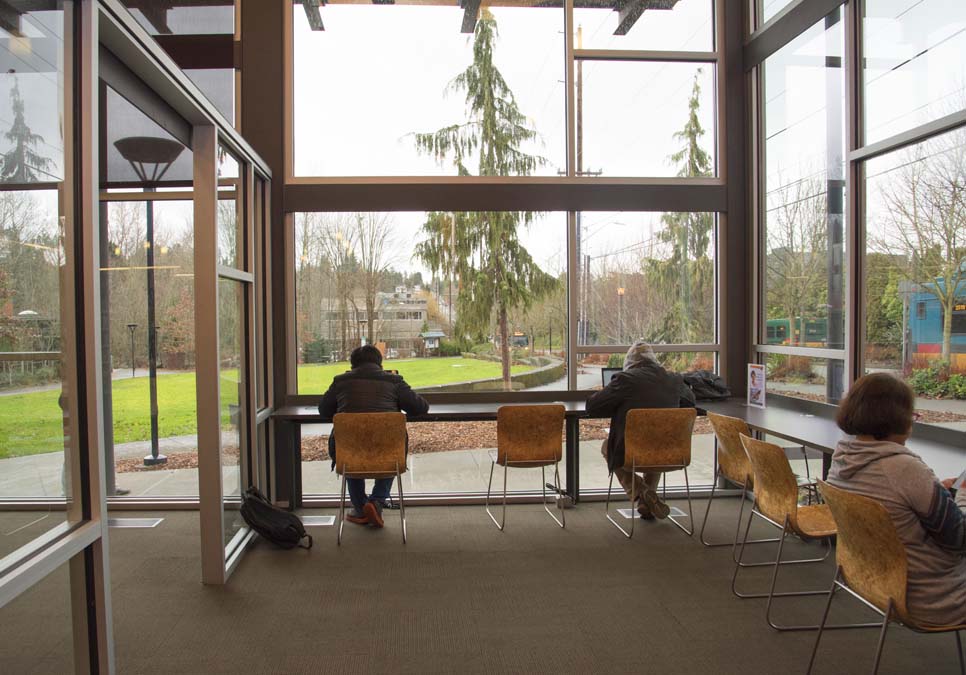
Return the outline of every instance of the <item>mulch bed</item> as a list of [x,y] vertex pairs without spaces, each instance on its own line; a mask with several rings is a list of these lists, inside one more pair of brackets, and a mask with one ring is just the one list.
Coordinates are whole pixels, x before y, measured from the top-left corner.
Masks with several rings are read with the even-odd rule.
[[[408,424],[410,451],[416,454],[483,448],[495,448],[497,444],[496,422],[421,422]],[[116,461],[116,471],[121,473],[147,471],[197,468],[197,451],[185,451],[169,454],[167,464],[145,467],[141,458],[124,458]],[[322,461],[328,459],[328,436],[309,436],[302,439],[302,461]],[[605,439],[610,425],[609,419],[592,419],[580,421],[580,437],[581,441]],[[694,434],[711,434],[711,428],[706,418],[699,417],[695,422]],[[228,463],[237,463],[238,451],[237,447],[228,447],[223,450],[224,460]]]

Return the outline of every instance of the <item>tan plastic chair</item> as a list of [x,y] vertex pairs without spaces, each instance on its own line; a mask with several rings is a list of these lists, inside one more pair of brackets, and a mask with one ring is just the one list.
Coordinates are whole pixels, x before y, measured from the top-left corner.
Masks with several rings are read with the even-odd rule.
[[[560,493],[559,463],[562,457],[563,428],[565,408],[559,405],[513,405],[501,406],[497,412],[497,453],[492,462],[485,504],[486,513],[501,531],[505,528],[507,497],[507,473],[509,468],[541,468],[541,485],[544,509],[561,528],[565,528],[565,512],[561,509],[561,519],[557,518],[547,506],[545,468],[553,464],[557,494]],[[490,510],[489,505],[494,470],[496,465],[504,467],[502,520],[498,522]]]
[[[743,419],[708,412],[707,417],[713,429],[717,442],[717,463],[711,491],[699,536],[702,544],[709,547],[732,546],[733,558],[737,562],[737,548],[746,496],[753,488],[753,470],[740,440],[741,434],[751,437],[752,433],[747,423]],[[720,477],[724,477],[732,483],[741,486],[742,492],[734,537],[732,541],[712,542],[706,540],[704,534]],[[796,476],[798,487],[809,490],[809,499],[817,494],[815,484],[810,479]],[[745,544],[770,543],[777,542],[777,538],[751,539]],[[791,451],[802,451],[802,448],[782,448],[787,457]]]
[[[774,444],[754,439],[742,433],[739,437],[751,463],[754,475],[755,501],[745,531],[732,581],[732,591],[739,598],[768,598],[766,609],[766,620],[771,627],[777,630],[813,630],[817,625],[804,625],[790,626],[776,624],[771,617],[773,598],[791,596],[824,595],[827,591],[800,591],[775,593],[779,569],[782,565],[821,562],[827,559],[831,548],[829,538],[836,534],[836,525],[828,506],[824,504],[798,506],[798,484],[783,448]],[[755,516],[782,530],[778,541],[777,554],[774,562],[743,563],[749,529]],[[739,593],[736,586],[739,570],[746,567],[756,567],[769,566],[774,567],[769,593]],[[805,541],[822,540],[827,548],[824,557],[793,560],[781,560],[785,537],[791,533]],[[847,627],[869,626],[877,624],[855,624]]]
[[816,638],[808,669],[811,672],[835,592],[839,589],[846,591],[883,616],[872,672],[877,672],[889,622],[896,621],[917,632],[926,633],[955,632],[960,672],[966,675],[960,631],[966,629],[966,625],[936,626],[923,626],[909,616],[906,601],[908,567],[905,548],[886,509],[873,499],[837,488],[820,480],[820,489],[838,524],[838,536],[836,548],[837,569]]
[[[692,524],[690,530],[677,521],[678,516],[670,516],[669,520],[689,536],[693,534],[693,514],[687,470],[691,460],[692,433],[696,414],[695,408],[669,408],[665,409],[633,409],[628,412],[625,425],[625,455],[624,468],[635,473],[645,473],[658,471],[665,472],[683,469],[689,510],[686,516]],[[636,494],[630,494],[631,526],[629,531],[611,516],[609,505],[614,476],[611,471],[605,507],[607,519],[629,539],[633,536],[636,513]],[[664,492],[666,497],[666,478],[664,484]]]
[[340,505],[337,532],[337,542],[341,545],[344,522],[346,491],[346,478],[376,479],[394,477],[399,495],[403,544],[407,542],[407,534],[402,481],[400,476],[407,471],[406,439],[406,416],[400,412],[381,413],[338,413],[333,418],[336,449],[336,473],[342,476]]

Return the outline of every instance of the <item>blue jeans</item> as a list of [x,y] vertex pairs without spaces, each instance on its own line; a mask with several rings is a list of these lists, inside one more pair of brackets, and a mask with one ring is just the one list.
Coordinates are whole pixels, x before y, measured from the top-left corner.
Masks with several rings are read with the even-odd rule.
[[374,486],[371,494],[367,499],[365,483],[365,479],[351,478],[347,478],[346,481],[350,499],[357,512],[361,513],[367,501],[379,502],[384,504],[389,497],[394,478],[377,479],[374,482]]

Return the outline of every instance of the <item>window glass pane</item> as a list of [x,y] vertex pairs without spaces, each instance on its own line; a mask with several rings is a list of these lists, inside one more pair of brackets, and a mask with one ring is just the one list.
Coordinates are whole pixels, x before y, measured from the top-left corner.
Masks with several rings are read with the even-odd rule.
[[[602,456],[602,444],[606,442],[611,422],[610,418],[581,420],[579,426],[580,460],[580,488],[582,493],[607,489],[609,478],[608,467]],[[692,440],[692,461],[688,469],[688,478],[692,488],[698,485],[711,485],[714,473],[714,438],[706,417],[698,417],[695,422]],[[603,385],[602,367],[622,367],[625,354],[621,353],[581,355],[579,359],[578,382],[583,381],[588,389],[601,389]],[[698,369],[716,370],[714,352],[687,353],[657,352],[658,361],[670,372],[685,372]],[[666,474],[668,487],[685,487],[683,471],[673,471]],[[625,501],[616,508],[626,508],[626,498],[620,485],[614,480],[612,500]],[[686,502],[671,505],[687,509]]]
[[219,265],[246,270],[245,244],[246,240],[244,231],[245,223],[243,206],[245,188],[239,163],[232,153],[223,146],[219,146],[218,157],[218,210],[217,215],[218,237],[217,245]]
[[245,284],[221,277],[218,284],[219,306],[218,310],[219,334],[219,356],[221,416],[221,447],[222,481],[224,501],[224,540],[227,547],[245,526],[239,512],[241,492],[247,487],[247,480],[243,473],[242,454],[248,452],[243,427],[248,413],[245,403],[247,395],[243,346],[245,318]]
[[[384,368],[397,370],[413,388],[422,391],[460,391],[542,389],[566,389],[563,352],[566,338],[566,216],[560,213],[421,212],[417,213],[339,213],[295,214],[295,297],[298,327],[298,393],[324,393],[334,376],[347,370],[350,351],[361,344],[373,343],[384,353]],[[506,238],[491,236],[498,228]]]
[[[69,565],[64,564],[3,607],[3,629],[0,633],[0,673],[75,673],[73,642],[72,608]],[[7,522],[7,514],[3,513],[4,530],[15,523]]]
[[578,214],[580,247],[579,279],[583,282],[578,298],[578,344],[595,345],[629,344],[638,338],[661,344],[713,343],[715,339],[715,215],[711,213],[677,213],[591,212]]
[[714,28],[712,0],[678,0],[664,5],[672,5],[667,8],[660,6],[643,9],[639,12],[627,12],[627,19],[623,19],[622,3],[601,4],[592,8],[574,8],[574,21],[577,31],[574,44],[577,48],[594,49],[677,50],[710,51],[714,49]]
[[842,40],[841,10],[837,10],[764,61],[765,135],[764,292],[765,322],[763,338],[767,343],[840,348],[844,345],[845,268],[844,263],[844,154]]
[[759,14],[761,17],[761,23],[765,23],[779,13],[786,7],[794,2],[796,0],[759,0],[760,4],[760,9]]
[[838,403],[843,393],[844,373],[844,362],[840,360],[811,358],[803,356],[779,354],[766,354],[764,362],[766,366],[766,397],[774,394],[824,403]]
[[696,177],[716,175],[715,70],[712,64],[600,61],[578,62],[575,67],[581,71],[575,83],[579,110],[577,122],[577,169],[587,175],[668,177],[673,176]]
[[565,165],[563,5],[552,0],[537,6],[483,7],[475,34],[460,33],[466,14],[458,6],[326,4],[320,11],[325,31],[313,31],[305,15],[313,10],[307,5],[294,7],[294,169],[297,176],[370,175],[556,175]]
[[865,142],[871,143],[966,108],[966,3],[943,0],[865,0],[864,5],[863,38]]
[[169,0],[165,2],[158,2],[154,0],[124,0],[123,4],[127,7],[140,24],[152,35],[231,34],[235,33],[234,0]]
[[[73,450],[69,425],[70,409],[69,372],[75,362],[72,341],[74,287],[67,264],[74,252],[67,247],[66,234],[72,220],[70,203],[64,203],[64,183],[68,179],[63,138],[64,111],[69,108],[70,87],[65,92],[63,64],[71,46],[61,2],[38,3],[39,12],[18,6],[3,10],[3,28],[0,32],[0,205],[0,499],[72,500],[77,486],[72,482]],[[6,512],[0,536],[0,559],[67,521],[68,511],[40,505],[37,512]],[[19,644],[9,640],[0,649],[8,646],[19,651]]]
[[966,265],[963,252],[966,245],[966,207],[960,194],[966,182],[966,129],[961,129],[869,161],[864,165],[867,237],[865,286],[866,322],[865,364],[867,372],[885,370],[906,379],[918,394],[917,407],[924,415],[922,422],[966,430],[966,391]]

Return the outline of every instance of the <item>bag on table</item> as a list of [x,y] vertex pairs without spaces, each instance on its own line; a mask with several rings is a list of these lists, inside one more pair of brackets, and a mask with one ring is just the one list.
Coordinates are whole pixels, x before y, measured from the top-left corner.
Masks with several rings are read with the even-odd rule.
[[724,380],[720,376],[713,372],[708,370],[699,370],[683,373],[683,378],[688,387],[690,387],[697,401],[709,401],[725,399],[732,395]]
[[[302,522],[295,514],[276,507],[256,488],[251,487],[245,491],[240,511],[244,520],[254,531],[267,540],[282,548],[290,549],[298,546],[307,549],[311,549],[313,541],[311,536],[307,534]],[[302,543],[303,538],[308,540],[307,546]]]

